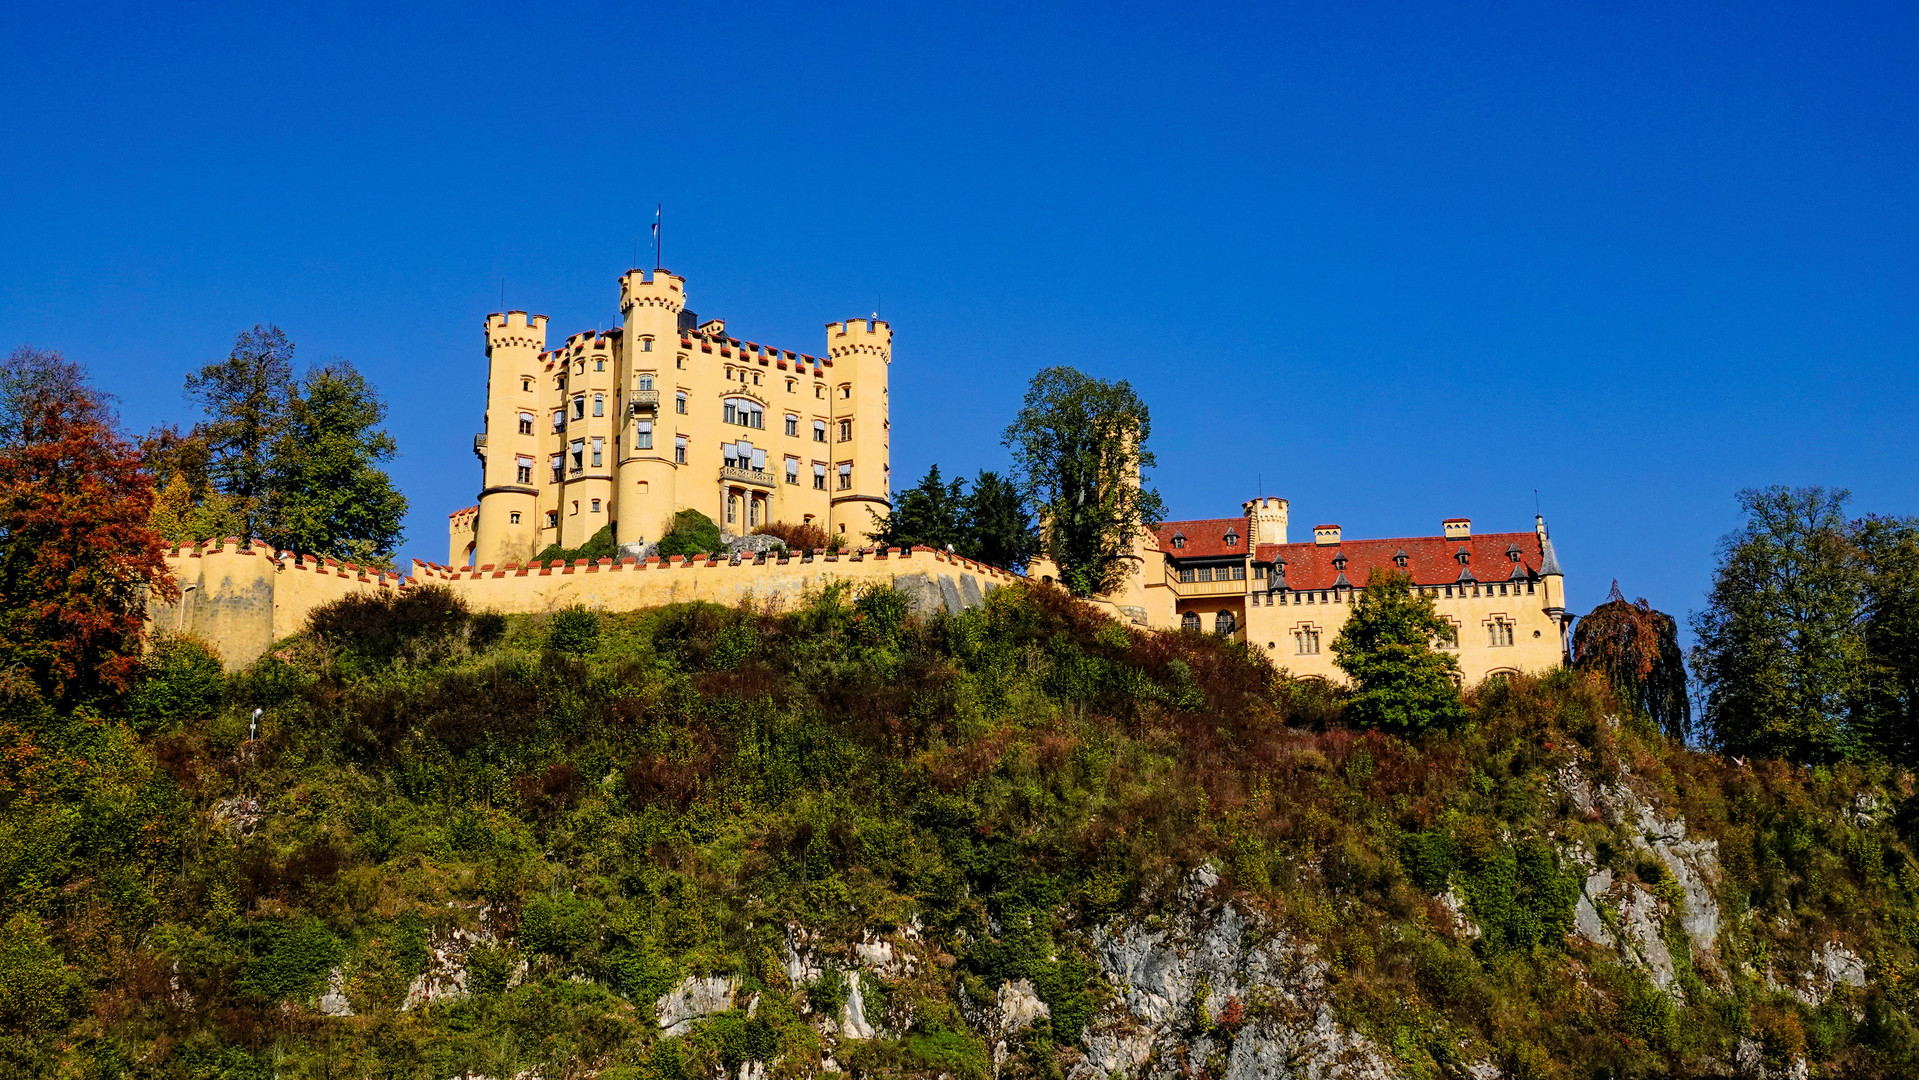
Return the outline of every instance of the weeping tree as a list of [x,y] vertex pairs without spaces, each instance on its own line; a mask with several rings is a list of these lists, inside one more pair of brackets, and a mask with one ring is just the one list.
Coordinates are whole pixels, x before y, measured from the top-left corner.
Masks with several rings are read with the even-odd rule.
[[1571,641],[1574,667],[1604,674],[1625,701],[1648,716],[1669,736],[1685,741],[1692,728],[1685,670],[1674,618],[1651,607],[1644,598],[1628,603],[1614,580],[1608,599],[1578,621]]

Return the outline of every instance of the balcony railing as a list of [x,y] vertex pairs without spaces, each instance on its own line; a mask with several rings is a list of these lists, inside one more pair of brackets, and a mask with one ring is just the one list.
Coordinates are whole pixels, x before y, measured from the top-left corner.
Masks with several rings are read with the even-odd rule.
[[659,390],[639,390],[633,392],[629,395],[630,407],[635,411],[646,410],[657,411],[659,404]]
[[742,482],[772,488],[775,483],[774,475],[768,471],[728,466],[723,466],[721,470],[721,479]]
[[1185,597],[1215,596],[1226,595],[1241,595],[1246,593],[1248,584],[1247,580],[1216,580],[1183,582],[1178,579],[1177,572],[1168,571],[1166,582],[1176,596]]

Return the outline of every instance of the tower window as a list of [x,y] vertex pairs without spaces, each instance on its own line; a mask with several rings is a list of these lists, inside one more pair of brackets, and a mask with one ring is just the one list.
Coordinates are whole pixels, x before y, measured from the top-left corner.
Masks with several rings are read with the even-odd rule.
[[796,389],[796,379],[789,378],[785,380],[787,393],[793,393]]
[[651,449],[653,445],[652,422],[640,422],[636,424],[635,445],[636,449],[644,450]]
[[591,464],[596,468],[602,466],[604,439],[600,437],[595,437],[592,441],[592,457]]
[[838,441],[843,442],[847,442],[851,440],[852,422],[850,419],[841,419],[839,423]]
[[518,414],[518,429],[520,434],[530,435],[534,433],[534,418],[532,413],[528,412],[522,412]]
[[676,436],[675,443],[674,459],[676,464],[686,464],[687,439],[683,436]]
[[518,457],[516,461],[516,482],[523,484],[530,484],[531,480],[533,461],[531,457]]
[[571,514],[577,516],[580,509],[580,504],[578,500],[574,500],[571,504]]
[[651,337],[642,337],[640,340],[640,351],[645,352],[649,352],[653,351],[653,345],[654,339]]
[[556,409],[552,414],[552,429],[557,432],[563,430],[565,425],[565,417],[563,409]]
[[814,442],[823,443],[827,442],[827,423],[823,420],[816,420],[813,425],[814,429]]
[[682,354],[676,356],[676,369],[685,369],[686,356]]
[[826,490],[827,465],[815,462],[813,467],[814,473],[813,487],[817,490]]
[[522,392],[531,392],[533,388],[532,383],[532,379],[522,377]]
[[605,359],[598,359],[595,363],[595,370],[601,372],[605,370]]
[[585,417],[585,399],[582,394],[581,396],[575,396],[572,401],[573,409],[573,418],[577,420]]
[[521,513],[518,511],[513,511],[509,513],[509,522],[516,525],[521,523]]
[[799,459],[792,457],[786,457],[785,464],[786,483],[795,486],[799,483],[799,470],[800,466]]
[[654,389],[654,376],[649,373],[640,376],[638,382],[638,390],[643,391],[650,391]]
[[850,384],[841,384],[839,388],[839,395],[841,399],[850,399],[852,389]]
[[584,465],[585,444],[583,440],[574,440],[568,448],[571,455],[571,472],[577,474],[583,471]]
[[553,482],[558,483],[563,479],[563,454],[553,454],[550,459],[550,465]]
[[560,514],[558,510],[546,511],[546,524],[548,528],[558,528]]
[[595,394],[593,401],[593,415],[597,417],[604,415],[604,394]]
[[838,490],[849,490],[852,486],[852,463],[848,462],[838,464]]
[[786,435],[796,437],[798,433],[799,418],[795,415],[789,414],[784,418],[784,430]]
[[590,505],[591,512],[596,514],[600,512],[601,508],[601,500],[596,498],[591,500]]
[[817,385],[815,386],[816,394],[816,399],[824,399],[825,395],[825,386]]
[[680,414],[687,414],[687,396],[685,392],[677,392],[675,402],[676,412]]

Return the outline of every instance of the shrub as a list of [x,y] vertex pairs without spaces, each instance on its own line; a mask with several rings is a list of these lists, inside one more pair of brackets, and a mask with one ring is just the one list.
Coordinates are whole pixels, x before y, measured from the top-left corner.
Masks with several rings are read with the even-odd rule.
[[791,551],[799,552],[835,548],[838,542],[823,528],[809,523],[795,524],[787,522],[770,522],[757,530],[759,534],[772,536],[778,539]]
[[546,642],[547,648],[563,653],[583,655],[591,651],[597,641],[600,630],[600,619],[597,613],[581,605],[575,604],[554,613],[549,622]]
[[808,1003],[815,1012],[837,1020],[850,995],[850,984],[844,975],[836,968],[829,966],[806,989]]
[[907,597],[889,584],[875,583],[863,588],[855,601],[853,618],[856,632],[862,639],[876,643],[890,640],[897,636],[910,611]]
[[595,560],[616,557],[618,549],[614,524],[608,524],[594,534],[580,548],[564,548],[557,544],[551,544],[532,559],[536,563],[558,560],[569,563],[581,559]]
[[136,728],[144,732],[165,731],[208,716],[218,709],[227,682],[220,658],[207,644],[192,635],[157,635],[143,663],[141,676],[127,698],[128,716]]
[[254,922],[247,933],[253,950],[238,980],[239,989],[255,996],[270,1000],[309,999],[319,994],[324,985],[327,973],[344,954],[344,946],[319,919],[310,918],[270,919]]
[[315,609],[308,618],[308,632],[317,639],[347,655],[383,665],[403,658],[426,663],[443,658],[466,639],[471,616],[464,600],[444,586],[430,585],[397,591],[352,594]]
[[500,643],[505,637],[508,627],[506,616],[496,612],[483,612],[473,615],[469,625],[468,636],[468,646],[476,651],[485,651]]
[[698,510],[686,509],[676,513],[658,544],[658,554],[664,556],[705,554],[722,551],[724,547],[718,525]]

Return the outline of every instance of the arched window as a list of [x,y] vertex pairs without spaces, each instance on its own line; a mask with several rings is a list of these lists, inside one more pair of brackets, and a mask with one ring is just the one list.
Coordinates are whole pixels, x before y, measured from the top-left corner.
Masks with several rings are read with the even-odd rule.
[[1232,611],[1222,610],[1215,615],[1215,633],[1224,636],[1233,634],[1237,629],[1235,615]]
[[1200,618],[1198,614],[1194,612],[1185,612],[1181,618],[1181,629],[1196,632],[1200,630],[1201,624]]

